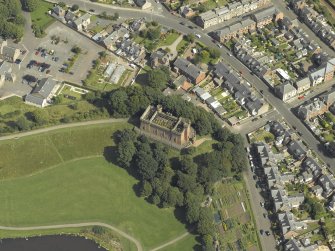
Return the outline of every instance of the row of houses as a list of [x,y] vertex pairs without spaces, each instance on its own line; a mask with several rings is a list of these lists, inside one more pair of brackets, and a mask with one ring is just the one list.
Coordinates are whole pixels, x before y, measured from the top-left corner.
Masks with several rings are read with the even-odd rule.
[[319,97],[309,101],[305,103],[298,107],[297,114],[300,119],[305,120],[310,120],[317,116],[321,115],[328,111],[330,107],[334,104],[335,100],[335,93],[334,91],[322,95]]
[[315,86],[333,79],[335,70],[335,58],[331,58],[324,63],[318,68],[313,71],[307,73],[305,77],[301,78],[294,82],[288,80],[281,84],[275,87],[274,91],[279,98],[285,102]]
[[243,1],[238,1],[227,4],[225,7],[219,8],[214,9],[201,14],[197,17],[196,22],[199,26],[205,29],[209,27],[223,22],[231,19],[235,17],[238,17],[255,10],[263,7],[269,4],[271,2],[268,0],[241,0]]
[[[323,199],[328,200],[328,208],[333,211],[335,210],[334,203],[335,179],[333,175],[329,173],[326,169],[322,167],[312,158],[307,156],[307,151],[303,145],[298,141],[292,139],[290,131],[284,128],[282,124],[277,121],[270,121],[264,128],[274,135],[276,144],[281,150],[279,154],[273,153],[270,146],[266,143],[260,142],[253,145],[260,165],[263,170],[275,212],[276,212],[279,225],[284,238],[289,239],[295,237],[298,231],[307,228],[306,222],[298,220],[291,211],[298,208],[305,200],[303,193],[297,193],[293,195],[289,195],[285,188],[286,184],[295,184],[299,183],[308,184],[311,193],[319,199]],[[286,151],[292,156],[294,160],[287,164],[287,169],[291,170],[282,174],[278,169],[278,165],[283,161]],[[294,250],[292,247],[303,244],[299,240],[293,239],[286,243],[287,250]],[[311,246],[309,242],[307,246]]]
[[262,28],[273,21],[277,21],[283,18],[283,13],[279,11],[273,6],[260,10],[254,13],[249,16],[244,18],[240,21],[235,22],[223,28],[218,30],[213,33],[213,38],[219,42],[223,43],[233,38],[240,37],[247,33],[251,33],[255,32],[257,28],[261,29]]
[[63,22],[68,24],[70,26],[79,31],[86,31],[89,24],[90,24],[91,20],[91,15],[88,13],[81,15],[80,11],[72,12],[74,11],[68,10],[64,10],[61,6],[57,5],[51,10],[53,11],[49,14],[53,14]]
[[308,6],[304,0],[291,0],[291,6],[292,4],[294,10],[303,22],[322,40],[333,49],[335,49],[335,32],[332,27],[328,24],[323,15],[322,15],[315,11],[312,7]]
[[258,98],[254,95],[252,93],[249,87],[242,83],[241,80],[235,71],[234,71],[228,66],[221,62],[215,65],[213,73],[214,73],[214,81],[220,85],[230,93],[234,98],[238,104],[246,109],[250,114],[254,116],[258,114],[258,113],[262,113],[262,109],[266,109],[266,106],[263,101]]

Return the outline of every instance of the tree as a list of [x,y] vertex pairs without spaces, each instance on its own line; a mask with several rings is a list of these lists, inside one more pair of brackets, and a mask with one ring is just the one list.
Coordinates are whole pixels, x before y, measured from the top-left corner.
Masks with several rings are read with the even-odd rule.
[[59,2],[58,4],[61,8],[65,8],[66,6],[67,5],[63,2]]
[[117,162],[122,166],[127,168],[128,167],[129,167],[134,155],[136,151],[136,149],[133,142],[131,141],[122,140],[118,145],[117,148]]
[[191,176],[195,177],[197,173],[197,166],[194,162],[192,156],[188,155],[183,155],[180,159],[181,171]]
[[210,122],[204,115],[203,117],[199,117],[195,122],[194,124],[194,128],[200,136],[203,135],[211,134],[212,133],[212,129],[210,123]]
[[194,59],[196,64],[201,62],[207,64],[210,60],[210,53],[206,50],[202,50],[200,53],[196,54],[195,58]]
[[143,197],[147,197],[151,195],[153,190],[151,184],[147,181],[143,181],[142,183],[141,181],[140,195]]
[[200,204],[201,202],[199,197],[190,192],[187,192],[185,195],[185,199],[184,203],[186,211],[186,219],[189,224],[191,224],[197,222],[199,219],[199,214]]
[[73,4],[71,8],[71,11],[75,11],[79,10],[79,6],[77,4]]
[[213,237],[211,235],[205,234],[207,235],[202,235],[201,238],[201,242],[204,248],[204,250],[209,251],[214,251],[215,249],[213,243],[214,245]]
[[220,50],[216,48],[209,48],[209,53],[211,58],[216,59],[220,58],[221,54]]
[[156,40],[160,38],[160,32],[161,34],[160,28],[157,28],[153,29],[149,29],[147,33],[147,37],[152,40]]
[[138,173],[140,174],[141,178],[146,180],[150,180],[154,178],[158,169],[158,165],[157,161],[153,158],[152,154],[150,154],[144,151],[141,151],[136,154],[136,161],[138,169]]
[[184,39],[189,42],[192,43],[195,41],[195,36],[192,34],[186,34],[188,35],[184,35]]
[[82,50],[78,45],[77,47],[76,45],[72,47],[71,51],[76,54],[78,54],[82,52]]
[[186,174],[180,171],[177,171],[177,185],[181,190],[185,192],[190,191],[192,191],[197,185],[196,181],[196,177],[188,174]]
[[213,215],[210,209],[206,207],[202,207],[204,208],[200,208],[199,216],[199,220],[197,226],[197,232],[202,235],[211,235],[213,232],[214,227],[213,220]]
[[105,229],[103,227],[99,226],[94,226],[92,227],[92,231],[95,235],[96,234],[100,235],[105,233]]
[[160,197],[156,194],[151,197],[151,202],[155,205],[159,205],[161,201],[160,202]]
[[119,116],[127,116],[129,115],[128,108],[126,104],[128,97],[127,93],[122,89],[118,89],[113,92],[110,93],[109,97],[109,101],[111,112],[114,116],[118,117]]
[[167,191],[167,202],[169,206],[173,207],[178,206],[182,206],[183,204],[183,195],[177,187],[174,187],[170,186]]
[[62,103],[63,99],[63,96],[62,95],[59,95],[55,96],[52,98],[53,104],[57,105],[58,104]]
[[167,84],[170,78],[170,76],[164,70],[160,69],[153,69],[148,72],[148,85],[153,88],[158,89],[163,89]]
[[39,4],[39,0],[21,0],[22,5],[23,9],[29,12],[32,12],[37,9],[40,3]]
[[26,117],[22,116],[21,117],[20,116],[16,122],[16,126],[17,125],[20,131],[25,130],[26,130],[30,129],[31,125],[30,121],[27,120]]
[[47,123],[49,119],[49,117],[48,113],[44,110],[36,110],[32,112],[32,118],[34,122],[38,125],[43,125]]

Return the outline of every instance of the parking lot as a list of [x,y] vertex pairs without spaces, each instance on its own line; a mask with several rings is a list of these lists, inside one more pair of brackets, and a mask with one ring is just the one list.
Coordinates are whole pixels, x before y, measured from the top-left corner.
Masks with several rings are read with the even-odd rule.
[[[98,58],[98,53],[104,49],[92,41],[66,26],[58,22],[57,22],[48,28],[46,37],[42,39],[36,47],[34,51],[30,52],[30,57],[26,65],[22,66],[26,68],[29,62],[37,62],[39,65],[34,65],[28,70],[34,72],[38,75],[50,75],[59,80],[62,81],[66,80],[78,84],[82,84],[82,82],[86,77],[91,66],[91,62]],[[81,51],[78,55],[73,64],[70,68],[69,60],[74,57],[75,53],[71,52],[71,49],[75,46],[79,47]],[[46,69],[40,67],[44,64],[50,65],[50,67]],[[60,71],[65,71],[69,66],[68,73]]]

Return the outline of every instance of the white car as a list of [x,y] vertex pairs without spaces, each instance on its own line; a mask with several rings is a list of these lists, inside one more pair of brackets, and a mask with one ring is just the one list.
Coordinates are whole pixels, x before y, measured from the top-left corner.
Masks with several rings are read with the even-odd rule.
[[196,37],[201,38],[201,35],[199,34],[195,34]]

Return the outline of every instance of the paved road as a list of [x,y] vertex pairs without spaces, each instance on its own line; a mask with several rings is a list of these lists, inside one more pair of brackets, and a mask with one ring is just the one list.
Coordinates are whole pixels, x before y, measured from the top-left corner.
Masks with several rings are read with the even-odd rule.
[[120,122],[126,122],[129,120],[127,119],[106,119],[102,120],[97,120],[81,122],[65,124],[58,125],[50,127],[38,129],[30,131],[19,133],[17,133],[5,136],[0,137],[0,141],[2,140],[17,139],[19,138],[28,136],[47,132],[60,129],[76,127],[92,125],[102,124]]
[[264,218],[263,214],[267,214],[267,212],[264,208],[260,207],[260,203],[265,201],[264,200],[261,195],[259,190],[255,187],[255,183],[253,180],[253,174],[250,169],[249,165],[248,164],[248,169],[244,174],[244,178],[246,185],[247,189],[249,192],[249,198],[251,205],[252,210],[255,218],[257,230],[257,233],[260,239],[263,250],[266,251],[275,250],[276,243],[273,234],[269,236],[264,236],[260,235],[260,229],[271,232],[271,224],[269,220],[270,219]]
[[100,226],[108,228],[114,231],[132,242],[136,245],[138,251],[143,251],[143,249],[139,241],[128,234],[117,228],[111,225],[105,223],[97,222],[87,222],[87,223],[67,224],[56,225],[44,226],[24,227],[12,227],[0,226],[1,231],[2,230],[21,231],[37,230],[48,229],[74,228],[78,227],[95,226]]

